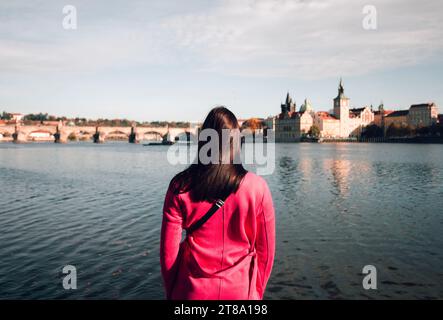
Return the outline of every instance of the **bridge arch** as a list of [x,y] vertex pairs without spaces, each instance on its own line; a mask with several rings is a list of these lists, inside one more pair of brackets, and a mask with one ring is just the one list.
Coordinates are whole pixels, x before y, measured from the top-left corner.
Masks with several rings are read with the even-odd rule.
[[153,130],[148,130],[150,131],[146,131],[139,134],[139,140],[144,141],[162,141],[164,137],[164,133],[163,135],[161,132]]
[[9,137],[13,137],[12,136],[14,132],[10,132],[9,130],[2,130],[0,127],[0,139]]
[[106,132],[100,132],[100,134],[103,138],[103,140],[117,140],[121,141],[124,140],[128,140],[130,133],[117,129],[113,130],[110,130]]
[[33,130],[28,132],[25,134],[27,142],[28,141],[55,141],[55,139],[54,132],[53,132],[49,130],[41,129],[36,129],[38,130]]
[[64,140],[71,141],[83,141],[92,140],[95,132],[79,130],[72,130],[74,131],[69,131],[64,134],[64,136],[67,138]]

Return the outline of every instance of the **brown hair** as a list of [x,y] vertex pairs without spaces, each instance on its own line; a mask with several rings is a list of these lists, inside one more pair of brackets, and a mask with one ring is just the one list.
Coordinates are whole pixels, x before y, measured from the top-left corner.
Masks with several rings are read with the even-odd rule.
[[[230,162],[219,161],[218,163],[202,164],[199,156],[201,148],[208,142],[204,141],[199,141],[198,145],[197,162],[175,176],[170,183],[174,194],[189,192],[194,201],[214,201],[218,199],[224,199],[238,190],[241,182],[247,172],[239,160],[239,149],[233,150],[233,142],[231,137],[229,142]],[[222,133],[223,129],[236,130],[240,129],[237,119],[233,113],[225,107],[216,107],[211,110],[207,116],[203,124],[201,129],[214,129],[217,133],[220,141],[222,141]],[[219,153],[220,161],[225,156],[226,151],[220,142]]]

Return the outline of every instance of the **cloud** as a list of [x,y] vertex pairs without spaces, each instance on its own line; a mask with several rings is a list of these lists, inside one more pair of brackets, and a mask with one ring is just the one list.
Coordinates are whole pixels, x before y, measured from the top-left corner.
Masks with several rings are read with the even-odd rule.
[[[116,10],[109,4],[94,8],[95,3],[77,1],[78,30],[65,30],[62,26],[63,16],[62,12],[63,4],[51,2],[39,3],[31,7],[29,2],[19,2],[19,4],[0,4],[0,9],[5,15],[0,14],[0,71],[14,74],[25,73],[64,72],[90,72],[136,66],[167,64],[175,64],[178,60],[172,56],[169,41],[161,34],[162,30],[155,19],[140,20],[141,13],[134,12],[136,8],[119,3]],[[146,5],[140,4],[139,9],[149,11]]]
[[199,70],[244,76],[322,78],[340,75],[360,75],[383,69],[414,65],[440,56],[443,50],[442,35],[443,25],[441,14],[443,6],[441,1],[436,0],[423,3],[410,0],[373,1],[378,13],[378,28],[372,32],[362,29],[362,10],[368,1],[320,0],[291,1],[287,0],[225,0],[209,12],[175,17],[164,22],[164,26],[175,31],[175,41],[183,50],[199,57],[201,62]]
[[57,36],[48,41],[29,41],[17,39],[0,39],[0,69],[4,72],[33,72],[56,71],[62,72],[91,71],[150,64],[171,63],[168,57],[168,51],[162,48],[162,43],[154,36],[155,32],[150,33],[148,28],[141,29],[135,28],[112,27],[108,28],[90,28],[84,32],[78,31],[65,31],[72,33],[65,36]]
[[295,77],[303,79],[320,78],[365,74],[386,69],[413,65],[441,58],[443,51],[443,21],[442,16],[443,2],[439,0],[422,2],[411,0],[375,0],[370,3],[376,6],[378,13],[378,30],[368,31],[362,29],[362,7],[367,4],[367,0],[223,0],[201,7],[196,0],[165,7],[161,2],[137,2],[127,6],[124,1],[106,5],[78,0],[79,30],[67,31],[61,28],[62,17],[60,4],[39,1],[33,6],[27,2],[0,5],[0,38],[0,71],[4,73],[89,72],[119,68],[162,65],[166,66],[183,65],[202,72],[250,77]]

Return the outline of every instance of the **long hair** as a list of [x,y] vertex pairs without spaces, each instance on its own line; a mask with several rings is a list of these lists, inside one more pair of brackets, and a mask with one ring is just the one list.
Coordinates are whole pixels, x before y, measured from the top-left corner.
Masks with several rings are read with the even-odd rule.
[[[213,154],[217,159],[216,163],[203,163],[200,158],[200,152],[205,144],[211,142],[199,141],[198,144],[197,161],[186,169],[175,176],[171,182],[172,191],[176,194],[189,192],[193,201],[207,201],[211,202],[220,199],[224,199],[237,191],[243,178],[247,172],[239,160],[240,156],[240,135],[231,136],[227,142],[228,148],[224,142],[223,133],[226,130],[239,132],[240,128],[236,117],[231,111],[224,107],[216,107],[211,110],[207,116],[202,126],[201,131],[208,129],[214,130],[218,136],[219,146],[217,155]],[[210,149],[210,154],[214,151]]]

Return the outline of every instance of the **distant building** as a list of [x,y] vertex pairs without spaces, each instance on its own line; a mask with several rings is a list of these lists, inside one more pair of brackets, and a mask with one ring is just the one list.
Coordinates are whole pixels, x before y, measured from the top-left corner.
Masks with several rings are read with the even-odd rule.
[[338,137],[345,137],[349,136],[349,115],[350,99],[344,95],[344,88],[343,83],[341,78],[340,80],[338,91],[338,94],[336,98],[334,98],[333,112],[335,117],[340,120],[338,124],[339,126],[339,133]]
[[387,116],[394,111],[390,110],[385,110],[384,105],[385,104],[381,103],[378,108],[378,110],[374,112],[374,124],[383,129],[385,121],[384,120],[386,116]]
[[285,103],[281,104],[281,113],[291,113],[296,112],[296,103],[292,101],[292,99],[290,96],[289,92],[288,91],[286,98]]
[[24,117],[24,115],[20,113],[13,113],[9,114],[11,115],[11,121],[18,122],[22,121]]
[[288,92],[285,102],[281,104],[281,112],[276,118],[268,118],[274,127],[276,142],[294,142],[299,141],[305,135],[307,135],[313,125],[318,126],[320,133],[320,137],[328,139],[344,139],[352,137],[359,137],[368,125],[374,124],[382,128],[384,132],[392,125],[420,127],[421,126],[429,126],[438,122],[443,124],[443,116],[438,114],[438,108],[435,103],[428,103],[411,105],[408,110],[386,110],[382,102],[375,112],[372,107],[350,108],[350,99],[345,95],[343,81],[340,79],[337,96],[333,100],[333,109],[332,113],[321,111],[316,112],[307,98],[298,111],[296,111],[296,104]]
[[347,136],[351,136],[356,137],[360,136],[363,130],[363,128],[373,123],[374,121],[374,113],[370,107],[366,106],[366,107],[350,109],[349,116],[349,121],[348,128],[349,132]]
[[438,106],[434,103],[424,103],[422,104],[417,104],[413,105],[407,110],[400,110],[394,111],[384,117],[384,123],[383,121],[385,132],[389,127],[390,125],[394,124],[402,126],[422,127],[426,127],[438,122]]
[[276,142],[293,142],[300,141],[300,138],[309,131],[313,124],[313,117],[307,109],[309,109],[307,100],[305,100],[305,104],[301,107],[299,112],[296,111],[296,106],[288,92],[285,104],[281,104],[281,112],[279,116],[275,118],[275,138]]
[[269,116],[268,118],[264,119],[263,123],[266,128],[271,129],[275,131],[275,123],[276,117],[274,116]]
[[340,120],[336,118],[333,114],[327,113],[329,112],[319,111],[321,112],[317,112],[314,121],[315,125],[319,128],[321,133],[321,137],[326,138],[332,138],[339,137],[340,135]]
[[350,109],[350,99],[345,96],[343,82],[340,80],[337,97],[333,101],[333,113],[331,114],[325,111],[315,112],[310,102],[306,99],[297,113],[295,110],[295,104],[288,93],[285,104],[281,104],[281,112],[275,121],[275,134],[277,142],[286,142],[299,141],[302,136],[308,133],[312,125],[316,125],[320,130],[320,136],[324,138],[347,138],[360,135],[364,127],[374,122],[374,113],[371,108],[367,107],[357,108]]
[[435,103],[425,103],[421,104],[411,105],[408,115],[408,123],[414,127],[429,126],[437,122],[438,116],[438,109]]
[[384,119],[384,127],[385,131],[393,124],[395,124],[403,126],[407,126],[408,124],[408,118],[409,110],[396,110],[398,111],[394,111],[387,115]]
[[304,102],[300,108],[299,112],[302,113],[307,112],[313,115],[314,112],[311,104],[309,100],[306,98]]

